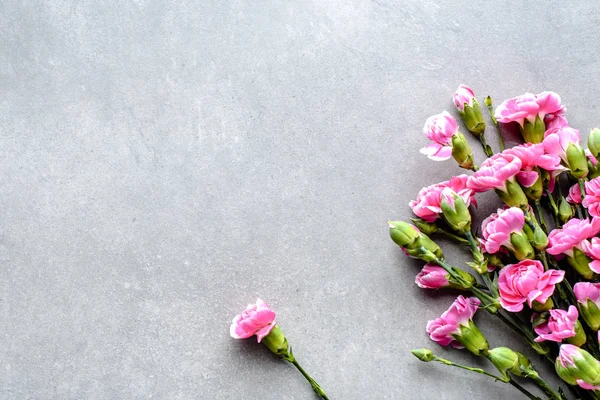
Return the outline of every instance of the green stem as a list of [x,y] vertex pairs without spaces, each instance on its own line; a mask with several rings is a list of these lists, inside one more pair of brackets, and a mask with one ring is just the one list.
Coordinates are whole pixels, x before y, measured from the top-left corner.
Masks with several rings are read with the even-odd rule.
[[294,358],[291,362],[300,372],[311,385],[315,393],[325,400],[329,400],[327,396],[316,381],[311,377],[306,372]]
[[492,374],[480,368],[469,367],[464,365],[458,364],[446,359],[435,356],[435,358],[431,361],[436,361],[441,363],[445,365],[453,366],[459,368],[473,372],[488,376],[500,381],[506,382],[506,378]]
[[489,157],[493,156],[493,151],[489,145],[487,143],[485,138],[484,133],[483,133],[479,135],[479,139],[483,148],[484,152],[488,158]]
[[554,391],[543,379],[538,376],[537,378],[532,378],[539,387],[551,398],[557,400],[562,400],[563,398],[560,394]]
[[[579,178],[578,181],[581,195],[580,199],[582,204],[585,197],[585,183],[584,179]],[[589,219],[589,215],[587,209],[581,205],[581,207],[584,211],[585,217]]]
[[548,229],[547,226],[541,205],[540,199],[535,199],[535,204],[538,215],[540,221],[540,225],[546,234],[548,233]]
[[449,232],[443,229],[439,228],[437,232],[443,235],[460,243],[464,245],[469,245],[469,241],[451,232]]
[[561,227],[560,219],[559,214],[559,210],[557,205],[551,192],[547,189],[546,192],[548,198],[550,203],[551,209],[552,209],[556,227],[559,228]]
[[505,146],[501,132],[497,120],[494,115],[493,105],[491,99],[488,95],[489,101],[488,105],[487,103],[487,108],[491,119],[496,129],[500,148],[501,152],[505,150]]
[[[496,312],[499,306],[498,300],[474,286],[469,287],[469,283],[464,280],[461,276],[456,273],[453,266],[447,263],[443,260],[435,257],[433,261],[438,265],[445,269],[451,276],[454,279],[458,282],[469,288],[476,297],[484,303],[484,308],[490,307],[494,307],[494,312]],[[492,311],[489,308],[488,311]]]

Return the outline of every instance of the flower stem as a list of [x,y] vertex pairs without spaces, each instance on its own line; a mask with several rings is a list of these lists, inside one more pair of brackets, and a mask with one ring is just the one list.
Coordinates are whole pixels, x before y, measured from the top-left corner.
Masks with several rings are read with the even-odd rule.
[[506,378],[492,374],[480,368],[469,367],[464,365],[458,364],[446,359],[435,356],[435,358],[431,361],[436,361],[442,363],[442,364],[459,368],[473,372],[488,376],[500,381],[506,382]]
[[532,379],[540,388],[543,391],[552,399],[558,400],[562,400],[563,398],[560,394],[553,390],[542,378],[538,376],[538,377]]
[[558,207],[551,192],[547,189],[546,192],[554,217],[556,227],[559,228],[562,226],[560,220]]
[[460,243],[464,245],[469,245],[469,241],[451,232],[449,232],[443,229],[439,228],[438,231],[441,234]]
[[327,396],[316,381],[311,377],[306,372],[300,365],[295,358],[291,362],[300,372],[311,385],[315,393],[325,400],[329,400]]
[[540,199],[535,199],[535,204],[538,215],[540,221],[540,225],[546,234],[548,233],[548,229],[547,226],[541,205],[541,203]]
[[512,379],[509,382],[510,384],[516,388],[522,393],[530,399],[535,400],[541,400],[539,397],[535,396],[524,388],[519,384]]
[[589,218],[589,215],[587,210],[582,204],[585,197],[585,183],[584,179],[578,179],[579,186],[581,194],[581,199],[580,197],[581,203],[581,208],[582,208],[586,218]]
[[485,100],[489,99],[489,103],[488,101],[486,101],[486,105],[491,119],[496,129],[500,148],[501,152],[505,150],[505,146],[501,132],[497,120],[494,115],[492,100],[490,96],[488,96]]
[[484,134],[484,133],[483,133],[479,135],[479,139],[483,148],[484,152],[488,158],[494,155],[492,148],[487,144]]

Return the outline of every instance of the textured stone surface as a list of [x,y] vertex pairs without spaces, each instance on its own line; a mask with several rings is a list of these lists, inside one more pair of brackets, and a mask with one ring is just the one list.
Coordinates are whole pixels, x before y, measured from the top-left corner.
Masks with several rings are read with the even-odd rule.
[[[459,83],[469,83],[481,97],[490,93],[498,100],[527,91],[556,90],[569,108],[569,120],[584,131],[599,123],[596,106],[600,89],[597,31],[600,20],[595,1],[496,4],[490,1],[473,8],[455,1],[323,0],[274,1],[5,1],[0,6],[0,272],[0,398],[5,399],[200,399],[312,399],[310,387],[291,366],[277,360],[253,340],[236,342],[227,335],[231,318],[258,295],[273,306],[299,360],[333,399],[481,399],[517,398],[517,392],[509,386],[438,365],[421,364],[408,353],[409,348],[430,346],[438,353],[466,363],[484,365],[460,352],[441,350],[427,340],[423,325],[446,308],[453,297],[421,292],[412,282],[420,264],[406,259],[388,238],[386,220],[409,217],[407,204],[420,188],[460,172],[453,162],[432,164],[417,152],[426,143],[420,132],[426,116],[452,107],[450,96]],[[483,314],[478,320],[493,346],[509,343],[511,335]],[[481,197],[483,213],[497,206],[493,196]]]

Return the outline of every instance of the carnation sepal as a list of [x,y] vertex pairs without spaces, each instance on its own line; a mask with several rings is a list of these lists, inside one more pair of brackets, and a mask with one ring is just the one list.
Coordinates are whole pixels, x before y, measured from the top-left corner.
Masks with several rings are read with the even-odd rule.
[[588,168],[588,160],[582,147],[574,143],[570,143],[566,150],[567,161],[571,175],[577,179],[581,179],[587,176],[589,171]]
[[585,344],[587,339],[586,334],[579,320],[577,320],[574,325],[575,335],[575,336],[568,338],[564,340],[570,344],[571,344],[579,347]]
[[471,149],[466,139],[463,134],[457,131],[455,135],[452,136],[452,156],[457,162],[460,167],[466,169],[473,169],[475,166]]
[[510,207],[517,207],[525,209],[528,205],[528,201],[527,197],[523,191],[522,187],[514,180],[507,180],[505,184],[505,191],[501,190],[496,190],[496,192],[499,197],[504,203]]
[[462,111],[458,108],[458,113],[465,124],[468,130],[475,135],[478,136],[482,135],[485,131],[486,126],[483,117],[480,104],[478,102],[474,97],[472,100],[472,105],[465,103]]
[[455,339],[465,347],[470,352],[477,356],[487,356],[489,347],[488,343],[485,337],[478,327],[474,324],[472,320],[469,320],[467,325],[460,325],[459,329],[459,333],[452,335]]
[[600,328],[600,310],[594,301],[588,298],[585,303],[578,302],[580,314],[588,326],[594,331],[598,331]]
[[590,280],[594,278],[595,274],[590,268],[589,264],[591,260],[584,252],[577,248],[573,248],[573,256],[567,256],[567,262],[574,268],[576,272],[584,278]]
[[536,143],[540,143],[544,140],[545,125],[544,121],[537,115],[533,123],[529,120],[525,119],[524,123],[521,129],[522,134],[525,142]]

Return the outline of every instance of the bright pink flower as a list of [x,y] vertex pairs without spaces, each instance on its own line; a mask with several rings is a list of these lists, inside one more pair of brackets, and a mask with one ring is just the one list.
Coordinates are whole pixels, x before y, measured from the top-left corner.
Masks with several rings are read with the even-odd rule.
[[257,299],[256,304],[249,304],[245,310],[234,318],[230,330],[230,335],[236,339],[244,339],[256,335],[259,343],[266,336],[268,335],[275,326],[275,312],[270,309],[267,304],[260,299]]
[[458,126],[456,120],[446,111],[441,112],[443,113],[432,116],[427,119],[423,129],[423,132],[432,143],[421,149],[420,152],[426,155],[431,159],[437,161],[448,160],[452,155],[452,137],[458,132]]
[[589,214],[593,217],[600,217],[600,177],[598,177],[586,182],[585,183],[585,197],[582,203],[582,205],[588,209]]
[[573,291],[578,302],[586,304],[588,299],[600,306],[600,283],[582,282],[577,282],[573,287]]
[[545,91],[541,93],[536,95],[536,101],[539,107],[538,115],[543,121],[546,115],[550,115],[552,116],[551,120],[553,120],[555,116],[562,116],[566,110],[566,109],[561,103],[560,97],[557,93],[549,91]]
[[573,204],[580,204],[581,202],[581,192],[580,187],[578,183],[575,183],[574,185],[570,187],[568,196],[566,198],[567,201]]
[[572,337],[576,335],[575,328],[575,324],[579,315],[576,306],[570,305],[567,311],[559,309],[554,309],[549,311],[550,315],[548,321],[536,326],[533,330],[539,335],[535,340],[535,342],[549,341],[560,342],[564,339]]
[[416,200],[411,201],[409,205],[415,214],[419,217],[429,222],[435,221],[442,212],[441,207],[442,193],[444,189],[449,188],[455,193],[463,199],[468,207],[471,203],[476,204],[473,191],[466,186],[468,176],[464,174],[453,177],[449,180],[423,188],[419,191]]
[[465,103],[471,106],[475,95],[472,89],[465,85],[461,84],[456,91],[453,96],[454,103],[456,107],[459,111],[464,111],[464,107]]
[[448,274],[444,269],[436,265],[432,264],[426,264],[421,271],[416,277],[415,282],[420,288],[429,289],[437,289],[445,287],[449,285],[449,281],[446,277]]
[[589,240],[585,240],[580,243],[580,248],[593,260],[589,264],[590,269],[596,273],[600,273],[600,238],[594,237]]
[[551,270],[545,271],[541,262],[536,260],[523,260],[516,264],[508,265],[500,271],[498,279],[498,285],[500,297],[500,302],[503,308],[511,312],[520,312],[523,308],[523,303],[526,301],[531,308],[533,301],[544,304],[553,293],[555,288],[555,285],[563,280],[565,272],[557,270]]
[[519,183],[527,188],[531,186],[538,180],[538,173],[532,169],[538,167],[550,172],[552,172],[552,176],[555,177],[566,169],[561,164],[561,159],[557,155],[551,154],[546,154],[544,150],[543,144],[539,143],[535,144],[527,143],[506,150],[502,153],[507,154],[511,154],[519,158],[522,163],[521,170],[516,176]]
[[504,123],[517,122],[522,126],[523,126],[525,118],[533,122],[537,116],[540,107],[539,106],[536,100],[536,96],[531,93],[525,93],[525,94],[506,100],[497,107],[495,111],[495,116],[498,122]]
[[524,224],[524,214],[522,210],[516,207],[512,207],[507,209],[498,209],[497,213],[492,214],[482,222],[482,232],[483,238],[482,243],[487,253],[492,254],[497,253],[503,246],[512,251],[513,247],[510,241],[510,235],[514,232],[521,232]]
[[477,192],[484,192],[488,190],[494,189],[506,191],[506,181],[514,177],[520,172],[522,165],[522,161],[516,156],[511,154],[499,153],[487,159],[482,163],[480,168],[467,180],[467,187]]
[[590,376],[589,371],[597,370],[600,369],[600,362],[592,357],[586,357],[582,354],[582,350],[578,347],[570,344],[561,344],[556,366],[560,376],[559,366],[567,370],[563,372],[567,373],[568,379],[573,379],[581,387],[587,390],[600,390],[600,386],[593,385],[581,379],[576,379],[577,374],[578,372],[575,360],[592,362],[596,365],[589,365],[585,374],[586,378]]
[[580,139],[579,131],[567,126],[560,128],[555,128],[545,131],[544,136],[543,145],[546,153],[559,156],[563,161],[567,162],[566,150],[571,143],[579,145]]
[[562,229],[555,229],[550,232],[548,236],[548,242],[547,253],[554,255],[564,254],[573,257],[573,248],[577,247],[582,250],[581,245],[586,239],[594,237],[600,230],[600,218],[593,218],[591,222],[586,219],[581,220],[579,219],[573,218],[563,225]]
[[451,344],[455,347],[462,347],[452,336],[460,333],[460,326],[468,326],[469,322],[473,317],[477,310],[480,302],[476,297],[466,298],[461,295],[454,302],[447,311],[446,311],[438,318],[427,323],[426,330],[432,340],[443,346],[447,346]]

